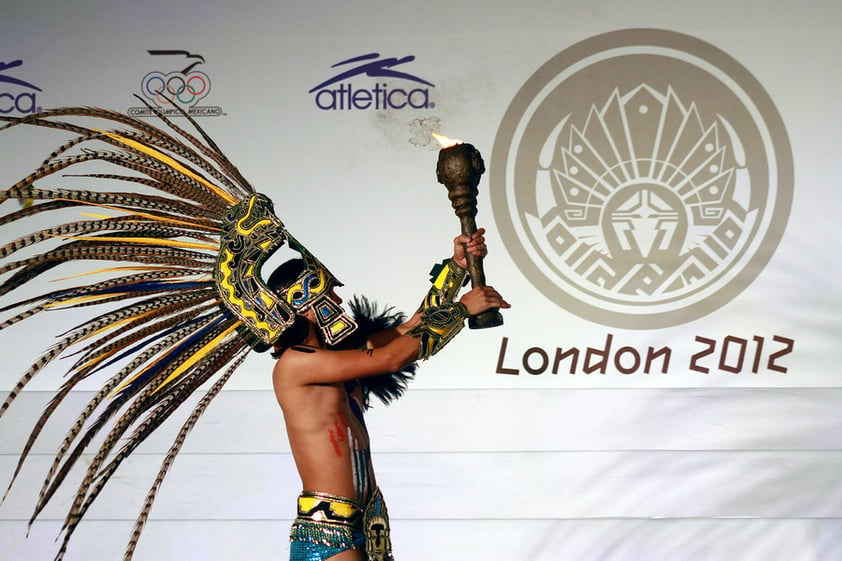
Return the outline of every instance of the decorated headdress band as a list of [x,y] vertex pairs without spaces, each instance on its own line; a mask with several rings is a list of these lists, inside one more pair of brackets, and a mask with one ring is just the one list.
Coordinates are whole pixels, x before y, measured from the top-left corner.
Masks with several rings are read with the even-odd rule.
[[[231,207],[224,218],[224,232],[214,272],[214,278],[222,300],[227,307],[242,320],[244,329],[259,342],[254,345],[260,349],[275,342],[294,320],[295,314],[313,309],[319,326],[328,344],[337,344],[356,328],[356,324],[330,297],[331,288],[340,284],[326,268],[301,244],[288,233],[283,224],[274,214],[271,201],[265,195],[255,194]],[[305,263],[305,270],[295,281],[274,291],[270,289],[262,277],[261,270],[267,259],[285,243],[300,254]]]

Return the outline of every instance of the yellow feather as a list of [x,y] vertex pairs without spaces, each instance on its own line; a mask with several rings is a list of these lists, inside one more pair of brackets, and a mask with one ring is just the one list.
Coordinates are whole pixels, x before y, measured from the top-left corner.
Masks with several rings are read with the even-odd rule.
[[84,296],[48,303],[44,306],[49,309],[55,308],[60,306],[71,305],[98,300],[98,299],[109,298],[115,296],[122,296],[128,293],[114,293]]
[[146,272],[157,271],[174,271],[183,270],[185,275],[189,273],[195,273],[195,271],[189,271],[178,267],[160,266],[124,266],[120,267],[110,267],[88,271],[60,278],[51,279],[51,282],[55,282],[64,281],[88,275],[104,273],[115,273],[125,271],[142,271]]
[[107,241],[131,243],[141,243],[145,244],[194,249],[204,249],[212,251],[218,251],[219,245],[215,243],[205,243],[144,237],[114,237],[106,236],[102,237],[96,236],[78,236],[54,235],[53,237],[86,241]]
[[[56,198],[57,201],[70,201],[82,204],[85,204],[119,212],[136,215],[143,218],[154,220],[166,223],[179,224],[217,232],[221,232],[222,229],[207,225],[183,220],[158,216],[140,211],[134,210],[129,210],[109,205],[87,201],[75,201],[71,199]],[[113,216],[89,214],[87,213],[79,213],[83,215],[105,219],[115,218]]]
[[219,187],[211,183],[204,178],[193,172],[188,169],[171,157],[151,147],[130,139],[121,136],[115,133],[91,129],[148,155],[181,173],[195,180],[208,188],[218,196],[230,204],[236,204],[238,201]]
[[194,353],[165,379],[152,393],[156,393],[191,367],[204,357],[211,350],[215,347],[225,338],[235,331],[241,322],[237,322],[198,350]]
[[[160,384],[152,393],[156,393],[172,380],[192,366],[208,353],[210,349],[225,337],[238,328],[243,322],[238,321],[217,337],[197,351],[186,361],[183,363]],[[171,351],[161,356],[126,380],[110,393],[109,399],[117,394],[150,369],[170,356]]]

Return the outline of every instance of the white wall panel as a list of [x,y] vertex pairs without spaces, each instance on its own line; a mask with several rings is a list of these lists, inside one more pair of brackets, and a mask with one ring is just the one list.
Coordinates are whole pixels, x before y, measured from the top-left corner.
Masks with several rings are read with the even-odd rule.
[[[842,518],[842,451],[779,452],[755,451],[711,451],[688,453],[683,451],[547,452],[526,453],[398,453],[378,455],[375,459],[379,480],[391,505],[390,512],[396,519],[436,519],[445,515],[447,519],[619,518],[715,518],[719,517]],[[160,519],[220,519],[247,520],[257,513],[274,518],[289,517],[301,486],[295,484],[295,470],[288,454],[186,455],[179,457],[163,491],[159,494],[152,517]],[[162,457],[156,455],[139,455],[91,508],[91,516],[132,520]],[[16,520],[28,516],[31,502],[21,491],[36,487],[47,467],[48,457],[37,455],[4,507],[4,515]],[[62,517],[70,495],[63,491],[44,512],[44,518]],[[6,472],[9,458],[3,457]]]
[[[842,555],[842,546],[838,538],[842,523],[838,520],[753,520],[687,520],[590,520],[494,520],[398,521],[393,528],[396,556],[405,561],[440,559],[519,561],[556,561],[560,559],[575,559],[579,561],[614,561],[624,559],[645,559],[649,561],[728,561],[737,558],[743,561],[782,561],[833,560]],[[226,561],[233,559],[265,560],[282,559],[289,555],[286,540],[288,521],[267,520],[233,521],[153,521],[149,523],[135,557],[139,561],[158,561],[169,558]],[[105,561],[121,556],[124,538],[130,531],[130,523],[118,521],[91,521],[83,523],[79,536],[94,537],[86,548],[71,547],[66,558],[70,561]],[[52,557],[52,541],[59,529],[59,523],[36,524],[28,543],[0,544],[0,554],[5,559],[48,559]],[[0,535],[25,532],[25,523],[0,522]]]
[[[426,270],[447,253],[458,226],[441,187],[435,180],[435,147],[413,144],[416,119],[438,119],[443,133],[462,138],[481,148],[488,167],[503,114],[528,78],[559,52],[594,35],[627,28],[661,28],[707,41],[743,65],[769,94],[780,113],[792,147],[795,176],[793,204],[779,248],[753,283],[727,305],[691,322],[665,329],[616,329],[576,316],[552,302],[521,273],[492,215],[488,173],[481,185],[479,223],[489,228],[488,278],[512,303],[503,328],[465,334],[423,367],[406,398],[391,407],[376,406],[369,414],[375,461],[391,512],[398,561],[441,559],[521,561],[835,561],[842,558],[842,389],[838,356],[842,327],[839,263],[842,160],[839,54],[842,50],[842,4],[814,1],[799,6],[755,0],[740,2],[473,2],[434,0],[413,4],[312,2],[235,6],[228,2],[131,2],[127,0],[33,1],[0,7],[0,61],[24,60],[21,76],[41,87],[37,102],[46,107],[87,103],[125,111],[146,72],[167,66],[148,49],[184,49],[201,54],[212,83],[211,104],[223,107],[224,116],[200,121],[254,185],[274,199],[282,220],[347,284],[344,294],[363,293],[410,311],[426,289]],[[199,422],[161,491],[134,560],[283,560],[298,482],[270,381],[271,359],[252,355]],[[366,52],[415,57],[413,72],[435,83],[435,108],[429,111],[319,111],[307,90],[330,76],[337,61]],[[72,487],[61,491],[25,539],[27,521],[44,472],[76,408],[89,399],[99,380],[83,381],[49,425],[0,511],[0,560],[51,559]],[[155,435],[121,469],[82,524],[66,561],[118,560],[143,497],[185,412]],[[522,359],[530,348],[599,349],[610,334],[617,348],[672,348],[669,373],[599,373],[527,373]],[[82,315],[49,313],[0,334],[0,398],[56,334],[84,320]],[[0,422],[0,490],[4,489],[37,414],[61,380],[65,359],[38,376]],[[758,373],[718,371],[711,356],[707,375],[691,368],[692,357],[703,349],[695,337],[771,342],[776,335],[795,340],[794,350],[780,361],[787,373],[765,369],[772,346],[765,345]],[[18,131],[0,134],[0,187],[26,173],[65,137]],[[4,240],[21,234],[16,226],[1,231]],[[44,278],[31,291],[54,287]],[[313,199],[323,203],[314,219]],[[500,365],[519,374],[498,374]]]
[[[366,416],[376,452],[488,452],[610,450],[842,450],[842,388],[766,389],[638,389],[564,390],[416,389],[411,386],[405,397],[387,407],[376,401]],[[184,445],[185,453],[289,453],[281,412],[271,391],[226,391],[216,398]],[[3,420],[9,435],[0,442],[0,455],[15,455],[21,450],[29,435],[34,414],[42,408],[48,392],[25,392]],[[77,412],[93,394],[75,391],[68,399],[68,407],[61,410],[35,443],[34,451],[45,455],[54,451]],[[161,453],[168,449],[178,425],[175,418],[145,442],[143,451]]]
[[461,521],[452,521],[441,525],[429,523],[408,523],[396,529],[397,553],[405,560],[444,559],[519,561],[523,560],[550,561],[573,559],[580,561],[611,561],[630,559],[653,561],[787,561],[837,558],[842,551],[839,540],[840,522],[823,520],[612,520]]

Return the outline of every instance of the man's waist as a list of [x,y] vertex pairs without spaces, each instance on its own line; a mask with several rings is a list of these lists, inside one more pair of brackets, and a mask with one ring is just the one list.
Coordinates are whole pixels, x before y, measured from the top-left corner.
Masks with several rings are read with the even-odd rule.
[[334,524],[357,529],[362,527],[365,506],[356,500],[346,497],[325,493],[304,491],[299,495],[297,505],[297,520]]

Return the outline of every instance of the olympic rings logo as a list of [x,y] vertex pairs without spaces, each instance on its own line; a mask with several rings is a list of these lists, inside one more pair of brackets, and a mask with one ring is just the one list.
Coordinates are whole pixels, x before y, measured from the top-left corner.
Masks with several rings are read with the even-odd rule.
[[198,71],[192,71],[188,74],[177,72],[166,74],[156,71],[148,74],[143,78],[142,89],[145,96],[160,106],[176,103],[190,108],[210,93],[210,81],[206,74]]

